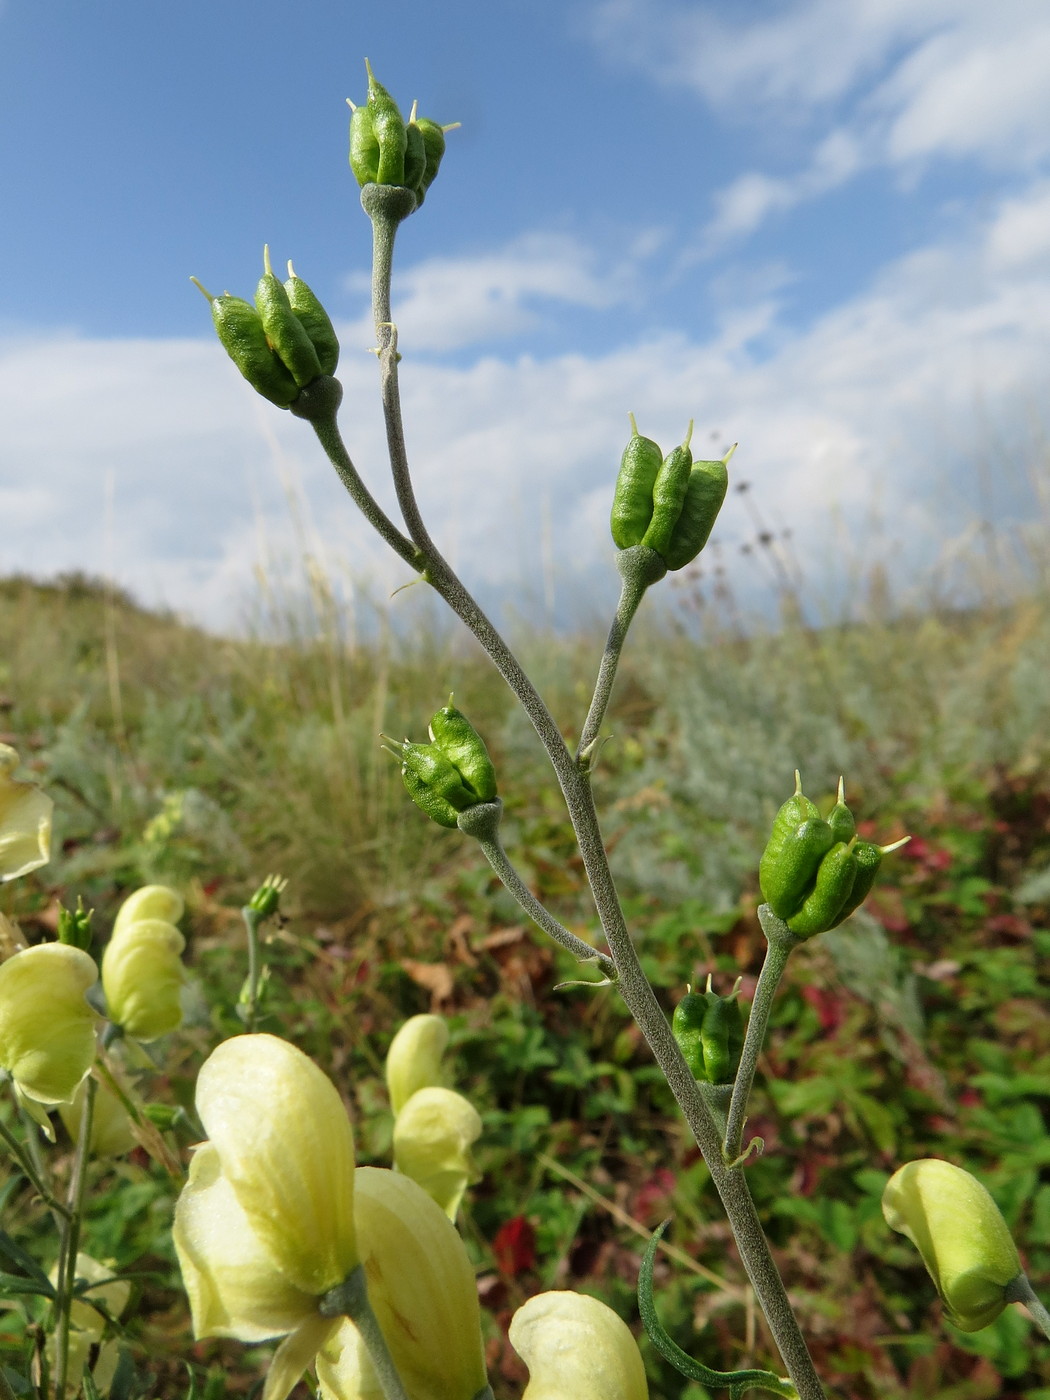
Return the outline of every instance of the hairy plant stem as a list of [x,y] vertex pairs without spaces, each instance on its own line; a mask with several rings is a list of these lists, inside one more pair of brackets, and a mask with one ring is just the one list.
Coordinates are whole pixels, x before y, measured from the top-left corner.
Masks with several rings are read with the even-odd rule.
[[61,1241],[56,1291],[55,1364],[55,1400],[65,1400],[69,1360],[69,1335],[86,1179],[86,1164],[89,1156],[97,1083],[92,1075],[87,1080],[67,1200],[68,1213]]
[[1050,1312],[1035,1293],[1026,1274],[1021,1274],[1006,1290],[1006,1296],[1009,1301],[1022,1303],[1029,1312],[1033,1320],[1043,1333],[1050,1339]]
[[321,1301],[320,1310],[323,1316],[330,1317],[346,1316],[354,1323],[363,1341],[385,1400],[409,1400],[368,1296],[366,1276],[363,1266],[358,1264],[345,1281],[329,1291]]
[[758,917],[767,941],[767,949],[756,988],[727,1117],[724,1150],[725,1160],[731,1163],[740,1158],[747,1106],[776,993],[790,954],[803,940],[796,937],[767,904],[758,908]]
[[362,203],[372,222],[374,241],[372,293],[379,353],[381,392],[390,462],[399,504],[410,538],[426,558],[424,576],[476,637],[528,714],[555,770],[576,835],[595,904],[618,974],[618,987],[681,1108],[707,1164],[733,1230],[743,1262],[776,1343],[802,1400],[826,1399],[772,1256],[741,1168],[727,1168],[723,1159],[721,1134],[676,1044],[669,1024],[644,973],[625,923],[606,855],[585,761],[576,763],[547,708],[505,642],[439,552],[421,518],[409,472],[400,403],[395,330],[391,322],[390,289],[394,240],[398,223],[414,206],[397,205],[398,190],[369,185],[362,192]]
[[580,961],[597,963],[607,978],[616,981],[616,967],[612,959],[572,933],[557,921],[530,890],[510,860],[500,839],[498,829],[502,804],[497,802],[480,804],[460,814],[459,828],[475,838],[494,872],[528,917],[557,943]]
[[259,929],[265,917],[250,905],[245,905],[241,911],[247,934],[248,968],[246,995],[239,1008],[247,1033],[255,1031],[258,1014],[258,1003],[261,974],[261,964],[259,942]]
[[648,587],[666,574],[666,567],[657,552],[639,545],[618,553],[617,562],[622,578],[621,594],[604,650],[590,708],[585,721],[576,753],[576,762],[586,761],[590,756],[591,747],[597,739],[610,699],[617,669],[628,630]]

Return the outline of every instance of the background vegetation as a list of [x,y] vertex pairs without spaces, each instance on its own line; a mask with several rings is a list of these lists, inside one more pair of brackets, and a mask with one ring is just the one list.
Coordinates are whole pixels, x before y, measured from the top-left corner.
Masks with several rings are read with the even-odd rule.
[[[486,1120],[463,1228],[479,1271],[497,1397],[518,1396],[524,1372],[503,1338],[510,1312],[533,1291],[558,1286],[594,1291],[635,1322],[633,1294],[643,1234],[671,1213],[680,1257],[659,1264],[658,1301],[675,1339],[715,1367],[773,1358],[702,1164],[614,991],[555,990],[577,967],[523,922],[468,840],[432,826],[409,802],[378,732],[422,738],[427,717],[451,691],[490,743],[507,805],[506,845],[524,874],[568,926],[591,937],[595,927],[569,827],[537,742],[482,657],[438,628],[393,636],[378,613],[365,641],[354,641],[322,578],[302,603],[272,610],[259,640],[213,638],[84,579],[0,582],[0,730],[57,800],[55,857],[38,875],[4,888],[2,908],[32,940],[54,930],[59,902],[94,906],[100,945],[122,896],[148,880],[185,890],[194,1005],[190,1023],[164,1050],[158,1096],[190,1106],[196,1067],[218,1038],[239,1028],[232,1010],[245,971],[239,906],[270,870],[290,876],[285,923],[270,943],[272,1022],[331,1073],[354,1111],[360,1161],[388,1162],[390,1126],[380,1072],[388,1037],[406,1015],[434,1008],[453,1022],[452,1076]],[[1050,775],[1050,596],[1045,586],[978,588],[973,607],[891,610],[875,586],[859,622],[807,624],[789,574],[781,572],[781,625],[773,632],[745,628],[719,575],[687,581],[672,613],[644,618],[628,648],[596,784],[608,845],[645,965],[669,1012],[685,985],[712,973],[723,991],[741,974],[746,996],[761,963],[756,864],[772,816],[800,764],[809,794],[828,802],[841,771],[864,834],[885,841],[913,833],[861,914],[795,955],[776,1013],[753,1103],[751,1126],[766,1146],[748,1174],[821,1372],[843,1397],[1050,1397],[1050,1348],[1014,1308],[987,1331],[964,1337],[947,1325],[914,1249],[884,1226],[878,1199],[887,1176],[903,1159],[943,1154],[979,1174],[1002,1205],[1038,1291],[1050,1285]],[[169,1244],[174,1182],[139,1152],[107,1169],[94,1196],[83,1247],[138,1273],[139,1303],[129,1340],[148,1395],[183,1395],[187,1354],[232,1395],[251,1391],[265,1356],[232,1343],[187,1344],[188,1318]],[[521,649],[566,734],[583,720],[600,639],[540,637]],[[6,1229],[44,1261],[55,1250],[38,1207],[18,1190],[8,1199]],[[652,1357],[654,1399],[703,1396]],[[12,1299],[0,1309],[0,1348],[18,1345],[22,1313]]]

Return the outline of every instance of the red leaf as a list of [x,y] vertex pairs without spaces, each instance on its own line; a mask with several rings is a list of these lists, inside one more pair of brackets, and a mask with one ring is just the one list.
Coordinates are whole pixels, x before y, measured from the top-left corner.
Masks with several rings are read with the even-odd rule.
[[497,1266],[501,1273],[512,1276],[531,1270],[534,1266],[536,1257],[534,1228],[526,1217],[519,1215],[507,1220],[497,1232],[492,1244]]

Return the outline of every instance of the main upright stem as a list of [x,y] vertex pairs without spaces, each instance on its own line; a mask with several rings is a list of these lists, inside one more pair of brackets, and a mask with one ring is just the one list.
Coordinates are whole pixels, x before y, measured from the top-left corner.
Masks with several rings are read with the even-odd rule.
[[[478,640],[528,714],[554,768],[575,831],[597,911],[619,975],[618,988],[656,1058],[702,1152],[733,1229],[744,1264],[784,1362],[802,1400],[825,1400],[825,1395],[768,1246],[741,1167],[725,1166],[721,1134],[689,1071],[641,965],[627,929],[609,865],[592,796],[586,755],[577,763],[542,700],[503,638],[452,570],[429,535],[416,502],[408,464],[399,394],[397,336],[391,318],[390,292],[393,250],[397,226],[414,209],[414,196],[398,187],[364,186],[361,201],[372,222],[374,238],[373,308],[380,365],[381,393],[392,474],[407,533],[425,560],[423,575]],[[624,633],[644,589],[626,591],[610,642],[604,692],[606,702]]]

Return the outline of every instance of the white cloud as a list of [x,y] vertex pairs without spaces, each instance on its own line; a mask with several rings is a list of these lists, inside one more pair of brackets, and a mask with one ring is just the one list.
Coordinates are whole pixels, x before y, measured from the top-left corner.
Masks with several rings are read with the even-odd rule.
[[1031,0],[1003,0],[992,7],[980,0],[788,0],[762,18],[734,7],[667,0],[608,0],[593,11],[594,40],[622,62],[643,68],[654,80],[691,88],[728,121],[770,123],[794,128],[803,141],[813,122],[824,128],[833,109],[837,130],[834,146],[823,141],[794,174],[774,176],[755,171],[742,175],[716,196],[716,211],[708,230],[708,242],[754,230],[767,217],[843,183],[867,165],[906,169],[935,158],[974,158],[996,169],[1029,171],[1050,154],[1050,9]]
[[[548,518],[560,576],[611,605],[616,583],[604,521],[631,408],[644,431],[669,446],[696,417],[695,447],[718,451],[739,438],[735,473],[755,483],[754,498],[774,526],[792,526],[798,547],[818,558],[827,546],[829,513],[836,508],[852,533],[854,560],[885,546],[900,567],[918,568],[971,514],[969,465],[986,423],[1004,429],[1039,402],[1050,368],[1050,260],[1040,226],[1050,202],[1045,183],[999,207],[979,236],[958,244],[929,247],[885,269],[875,285],[798,335],[780,328],[774,353],[763,358],[753,349],[756,334],[768,342],[773,311],[768,299],[734,309],[706,344],[677,335],[610,348],[605,354],[483,359],[459,368],[414,358],[412,339],[403,333],[403,395],[408,438],[421,502],[437,538],[486,600],[543,594],[541,539]],[[402,564],[386,560],[319,453],[309,427],[251,394],[213,342],[93,342],[70,336],[0,343],[0,561],[0,568],[47,573],[74,566],[112,573],[141,594],[226,626],[260,556],[291,554],[304,546],[289,515],[283,481],[291,478],[315,523],[305,528],[306,547],[378,575],[380,588],[391,589],[410,577]],[[383,433],[376,406],[376,366],[362,346],[344,349],[345,421],[349,449],[389,511],[394,509],[383,463]],[[731,495],[718,533],[728,551],[754,532],[739,498]],[[1006,459],[995,472],[996,510],[1022,515],[1026,505]],[[892,541],[872,542],[868,523],[876,495],[892,527]],[[394,608],[409,616],[422,589],[399,594]],[[113,478],[112,530],[107,527],[106,483]]]
[[[541,321],[541,307],[554,301],[599,310],[629,299],[637,293],[639,261],[651,255],[658,243],[651,232],[635,239],[625,256],[611,266],[604,265],[591,249],[567,234],[531,233],[517,237],[500,250],[459,258],[433,257],[408,268],[398,276],[396,315],[400,337],[420,350],[451,349],[518,335],[534,329]],[[349,284],[356,290],[367,290],[368,277],[356,277]]]

